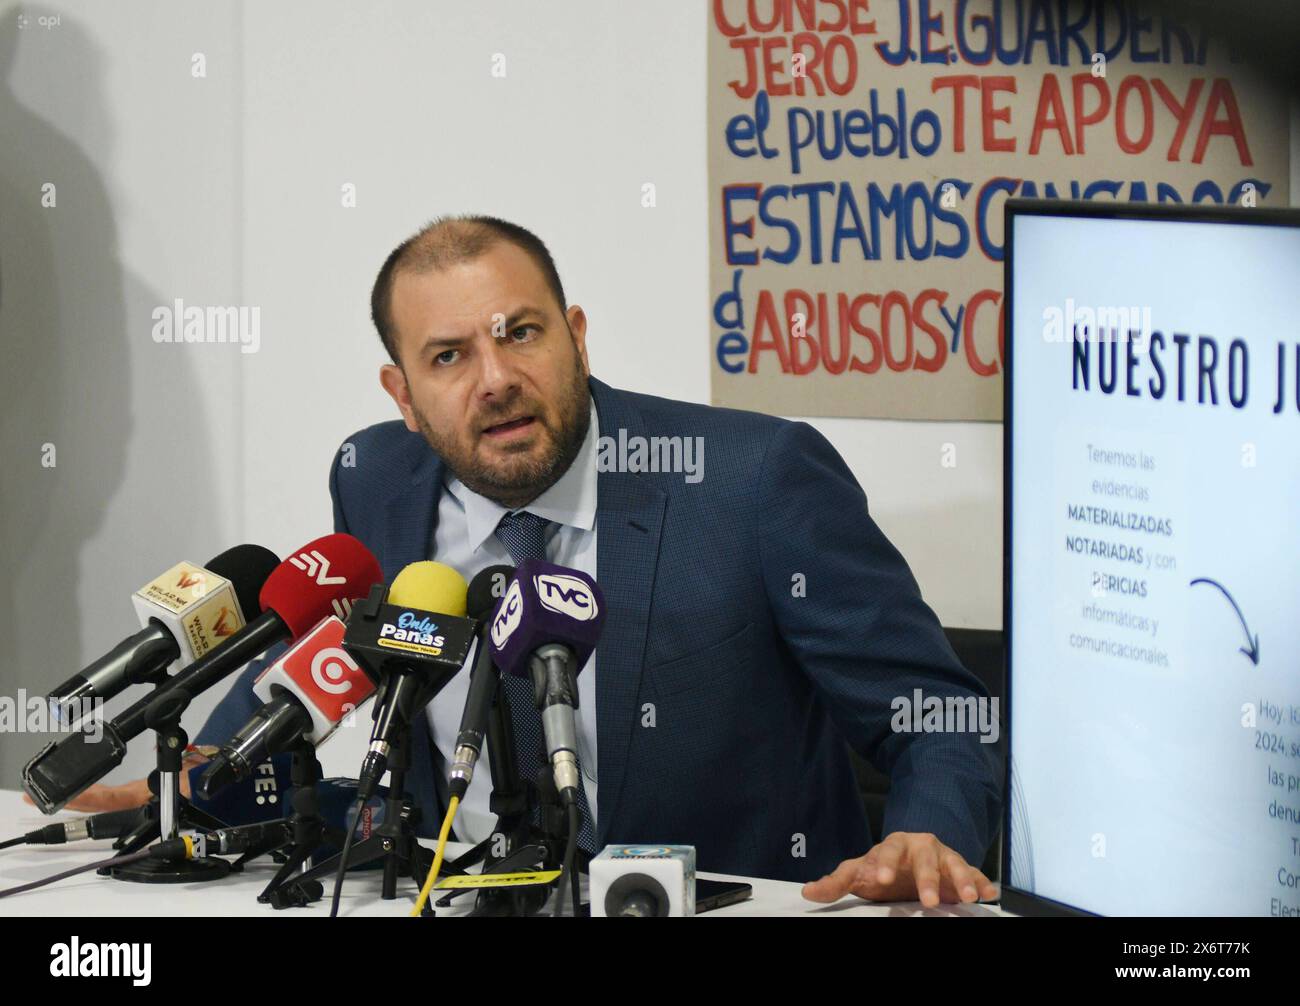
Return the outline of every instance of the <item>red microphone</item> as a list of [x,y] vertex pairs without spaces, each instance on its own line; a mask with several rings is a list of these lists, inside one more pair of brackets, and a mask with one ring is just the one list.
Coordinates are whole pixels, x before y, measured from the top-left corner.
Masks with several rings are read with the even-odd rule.
[[318,749],[347,717],[367,702],[375,693],[377,685],[342,646],[346,629],[343,620],[332,616],[322,622],[259,675],[253,686],[254,694],[265,702],[270,702],[287,692],[301,701],[310,719],[310,725],[304,737]]
[[104,776],[124,760],[127,742],[147,729],[149,709],[165,695],[184,691],[191,699],[247,664],[277,642],[304,635],[326,616],[350,609],[352,601],[367,596],[372,585],[383,581],[381,566],[369,550],[357,539],[347,534],[332,534],[307,543],[271,572],[258,597],[264,611],[227,639],[223,645],[206,653],[104,726],[98,743],[90,743],[86,734],[78,731],[56,744],[50,743],[22,769],[23,787],[41,810],[49,815]]
[[222,746],[201,777],[198,791],[204,799],[210,799],[230,784],[248,779],[260,763],[304,739],[317,750],[346,718],[376,692],[376,685],[343,647],[345,624],[333,615],[324,620],[263,671],[254,683],[253,692],[264,702],[245,725]]
[[383,581],[382,569],[374,556],[358,539],[346,534],[336,533],[319,538],[296,550],[270,574],[261,591],[259,599],[264,612],[273,611],[288,629],[292,639],[303,636],[325,618],[333,614],[346,621],[354,600],[366,597],[372,585]]
[[145,729],[145,710],[164,692],[184,688],[192,699],[278,642],[303,636],[327,616],[350,612],[352,601],[366,596],[374,583],[383,582],[383,572],[376,558],[358,539],[346,534],[332,534],[313,540],[295,551],[271,572],[258,597],[263,611],[219,648],[169,679],[147,699],[125,711],[116,721],[120,738],[127,741]]

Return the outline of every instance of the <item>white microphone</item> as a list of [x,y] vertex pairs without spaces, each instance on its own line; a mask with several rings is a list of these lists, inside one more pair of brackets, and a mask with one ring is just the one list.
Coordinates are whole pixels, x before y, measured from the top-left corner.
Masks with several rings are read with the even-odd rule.
[[56,722],[75,724],[94,712],[94,707],[135,684],[155,684],[213,650],[244,627],[248,618],[259,612],[258,593],[280,560],[273,553],[257,545],[246,544],[227,550],[203,566],[182,561],[132,594],[132,603],[142,628],[52,691],[47,697]]
[[695,915],[696,850],[693,846],[673,845],[610,845],[592,859],[589,866],[591,916],[596,917],[680,917]]
[[229,581],[207,569],[188,562],[181,562],[134,593],[130,599],[141,625],[146,627],[152,619],[163,623],[179,645],[181,655],[167,668],[170,674],[187,666],[244,627],[246,620]]

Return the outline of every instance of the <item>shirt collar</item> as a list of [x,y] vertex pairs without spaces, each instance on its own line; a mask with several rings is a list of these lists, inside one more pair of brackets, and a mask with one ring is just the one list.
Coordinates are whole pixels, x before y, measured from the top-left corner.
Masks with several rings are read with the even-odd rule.
[[[597,480],[596,447],[599,436],[599,421],[594,402],[589,396],[589,428],[577,455],[562,476],[540,496],[522,509],[556,523],[571,526],[583,531],[591,531],[595,525],[597,498]],[[447,489],[461,505],[465,512],[469,542],[476,553],[494,533],[507,508],[469,489],[447,469],[444,481]]]

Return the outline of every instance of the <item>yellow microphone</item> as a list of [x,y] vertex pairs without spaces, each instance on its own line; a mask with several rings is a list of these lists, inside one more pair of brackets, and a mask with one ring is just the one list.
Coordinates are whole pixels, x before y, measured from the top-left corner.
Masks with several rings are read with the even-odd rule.
[[466,617],[468,585],[459,572],[443,563],[423,560],[406,566],[392,581],[383,604],[362,604],[354,608],[344,639],[344,647],[382,683],[377,698],[370,744],[359,775],[358,799],[370,799],[388,766],[394,742],[405,735],[413,719],[458,671],[467,657],[475,623]]
[[468,586],[461,574],[451,567],[435,561],[426,560],[409,564],[399,573],[390,586],[387,599],[389,604],[459,617],[466,616]]

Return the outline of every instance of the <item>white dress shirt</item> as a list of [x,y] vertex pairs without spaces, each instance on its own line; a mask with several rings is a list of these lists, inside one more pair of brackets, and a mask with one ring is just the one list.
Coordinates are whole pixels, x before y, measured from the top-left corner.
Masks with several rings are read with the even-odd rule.
[[[597,577],[597,486],[596,447],[599,436],[597,410],[589,399],[590,427],[578,454],[564,475],[538,498],[521,509],[554,522],[547,530],[547,560]],[[514,562],[494,531],[507,508],[469,490],[462,482],[446,470],[432,546],[432,559],[455,568],[469,581],[485,567]],[[475,655],[473,647],[465,664],[428,706],[427,715],[433,743],[447,767],[451,764]],[[597,819],[596,664],[594,652],[578,675],[579,706],[577,721],[580,765],[594,826]],[[486,744],[465,799],[459,808],[454,828],[458,839],[476,844],[489,836],[497,819],[488,808],[492,786]]]

